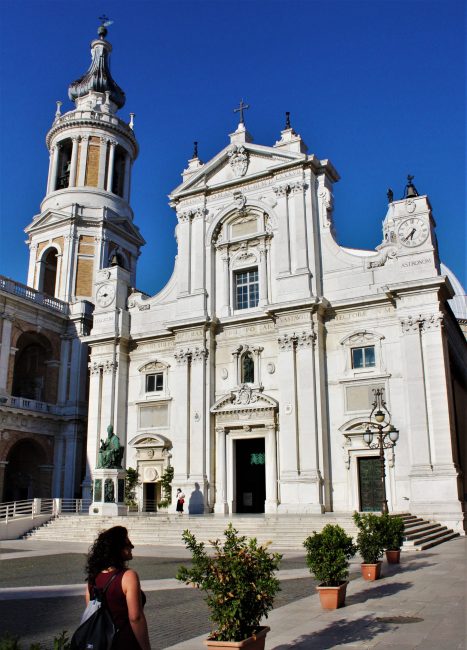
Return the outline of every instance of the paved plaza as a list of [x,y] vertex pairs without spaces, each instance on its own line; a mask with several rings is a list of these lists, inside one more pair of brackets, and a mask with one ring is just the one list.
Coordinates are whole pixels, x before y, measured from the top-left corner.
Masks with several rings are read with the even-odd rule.
[[[348,648],[374,648],[455,650],[466,649],[466,590],[467,540],[464,536],[422,553],[404,553],[399,566],[383,565],[383,579],[373,583],[366,582],[359,576],[359,559],[353,561],[345,608],[332,612],[321,611],[314,581],[305,566],[304,554],[285,551],[280,573],[281,589],[267,623],[272,627],[266,642],[266,650]],[[0,639],[7,631],[19,637],[26,650],[31,642],[41,642],[49,649],[53,637],[63,630],[74,631],[84,606],[83,591],[83,568],[87,547],[80,543],[54,543],[18,540],[0,542]],[[147,599],[146,611],[153,650],[194,650],[204,648],[203,641],[210,629],[208,610],[199,591],[182,585],[174,579],[178,565],[190,562],[185,548],[142,546],[135,549],[135,558],[131,565],[140,574]]]

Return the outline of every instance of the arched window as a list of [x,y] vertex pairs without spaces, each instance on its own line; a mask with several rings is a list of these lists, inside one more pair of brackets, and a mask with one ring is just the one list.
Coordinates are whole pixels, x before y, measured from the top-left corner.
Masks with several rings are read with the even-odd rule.
[[57,275],[57,250],[53,248],[44,254],[42,261],[42,275],[41,290],[49,296],[55,296],[56,281]]
[[47,378],[50,378],[49,373],[51,354],[51,350],[50,345],[46,338],[39,334],[32,332],[24,332],[19,338],[16,345],[18,350],[15,356],[15,361],[13,375],[13,383],[12,392],[13,396],[45,402],[52,401],[52,397],[53,386],[51,381],[47,382]]
[[253,384],[255,379],[254,376],[255,372],[254,371],[254,360],[252,355],[249,351],[243,355],[242,359],[241,368],[241,383],[249,383]]

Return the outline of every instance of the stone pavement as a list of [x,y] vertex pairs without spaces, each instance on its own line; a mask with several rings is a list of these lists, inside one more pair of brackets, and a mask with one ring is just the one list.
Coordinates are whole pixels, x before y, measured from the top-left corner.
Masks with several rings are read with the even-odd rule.
[[[303,564],[303,554],[286,552],[280,575],[282,590],[266,623],[272,628],[266,640],[266,650],[347,648],[352,649],[375,648],[457,650],[466,649],[466,582],[467,538],[462,537],[421,553],[404,553],[399,566],[383,565],[383,579],[372,583],[365,582],[359,575],[358,561],[352,562],[350,583],[347,590],[346,607],[332,612],[321,610],[312,580]],[[24,642],[41,641],[49,643],[57,631],[74,628],[77,614],[82,608],[82,585],[77,569],[87,548],[81,544],[60,544],[8,540],[0,545],[0,611],[0,639],[9,622]],[[148,599],[146,610],[153,650],[195,650],[205,647],[203,641],[209,630],[208,612],[199,591],[187,588],[169,577],[176,564],[188,561],[188,556],[184,548],[139,547],[136,561]],[[27,585],[20,566],[30,557],[36,558],[37,568],[43,574],[47,572],[47,561],[51,562],[50,575],[39,582],[34,575]],[[57,583],[54,569],[59,563],[59,552],[63,556],[65,582]],[[45,624],[50,613],[55,614],[54,626]],[[72,553],[80,554],[73,559]]]

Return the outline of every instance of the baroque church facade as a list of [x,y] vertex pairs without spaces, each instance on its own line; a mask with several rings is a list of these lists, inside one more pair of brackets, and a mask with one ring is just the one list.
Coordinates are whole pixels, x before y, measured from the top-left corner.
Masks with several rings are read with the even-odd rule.
[[[125,448],[124,465],[139,470],[138,499],[142,510],[153,510],[161,499],[160,479],[169,465],[174,469],[173,488],[185,491],[189,513],[317,513],[380,509],[382,495],[379,451],[364,439],[375,394],[381,396],[400,434],[396,444],[385,447],[387,501],[391,511],[408,511],[429,516],[463,530],[466,493],[467,436],[461,410],[466,398],[465,300],[455,278],[440,262],[430,201],[409,181],[403,198],[390,196],[380,244],[375,251],[352,250],[338,245],[333,225],[333,184],[340,179],[331,162],[311,154],[288,120],[274,145],[255,144],[242,117],[225,148],[204,164],[195,151],[169,201],[177,216],[176,235],[178,250],[172,277],[160,292],[151,296],[135,291],[137,258],[144,241],[135,222],[130,204],[131,170],[139,150],[132,126],[117,115],[126,98],[109,73],[110,46],[103,27],[91,45],[92,63],[87,73],[69,87],[75,107],[62,115],[59,107],[46,141],[51,153],[47,192],[39,214],[27,228],[30,254],[28,288],[0,286],[4,304],[0,364],[2,435],[0,451],[6,486],[18,478],[8,466],[15,445],[41,444],[47,438],[43,460],[51,479],[41,485],[54,496],[90,498],[100,441],[108,424],[112,424]],[[55,378],[54,409],[31,415],[16,394],[23,350],[16,342],[26,333],[39,349],[48,327],[57,348],[41,364]],[[30,433],[26,422],[42,418],[43,429]]]

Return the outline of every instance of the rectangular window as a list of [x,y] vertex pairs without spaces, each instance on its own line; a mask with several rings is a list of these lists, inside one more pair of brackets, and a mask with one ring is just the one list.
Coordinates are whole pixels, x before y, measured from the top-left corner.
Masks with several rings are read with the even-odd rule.
[[236,307],[238,309],[244,309],[257,307],[259,302],[259,283],[258,268],[252,269],[235,273]]
[[153,374],[146,374],[146,392],[155,392],[163,390],[163,373],[157,373]]
[[366,346],[368,347],[351,348],[352,360],[352,366],[354,369],[358,369],[371,367],[375,367],[375,346]]

